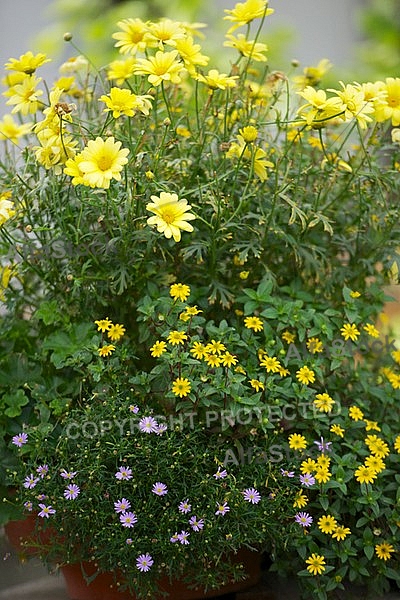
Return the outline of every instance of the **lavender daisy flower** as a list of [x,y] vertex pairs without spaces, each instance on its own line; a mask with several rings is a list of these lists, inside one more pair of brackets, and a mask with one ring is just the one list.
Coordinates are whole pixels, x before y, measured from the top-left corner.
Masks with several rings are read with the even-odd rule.
[[128,545],[132,545],[133,541],[132,538],[127,538],[126,540],[126,544]]
[[63,494],[65,498],[69,500],[73,500],[76,499],[80,492],[80,488],[75,484],[72,484],[68,485]]
[[77,472],[68,472],[64,469],[62,469],[62,471],[60,473],[61,477],[65,479],[71,480],[72,479],[76,476]]
[[189,524],[195,532],[197,532],[204,528],[204,520],[202,519],[197,519],[197,517],[196,516],[192,516],[189,520]]
[[187,500],[181,502],[178,507],[178,509],[181,513],[186,514],[191,511],[191,506],[188,499],[185,499]]
[[47,506],[44,504],[40,503],[39,506],[41,509],[41,510],[38,514],[39,517],[45,518],[49,518],[49,515],[55,514],[56,512],[56,510],[52,508],[52,506],[51,505]]
[[179,537],[177,532],[176,531],[170,539],[170,542],[175,543],[179,541]]
[[47,474],[49,469],[48,465],[44,464],[46,465],[40,465],[36,470],[36,471],[42,479],[43,478],[44,478],[46,474]]
[[132,479],[132,470],[128,467],[121,466],[117,472],[115,473],[115,477],[120,480],[128,480]]
[[120,515],[120,521],[123,526],[123,527],[132,528],[137,522],[137,518],[134,512],[125,512]]
[[47,497],[48,496],[44,494],[40,494],[37,496],[37,500],[42,501],[46,499]]
[[227,504],[227,502],[224,502],[223,504],[216,502],[218,508],[216,512],[215,511],[215,515],[224,515],[228,512],[230,511],[230,507]]
[[139,411],[139,407],[136,405],[130,405],[129,407],[129,411],[134,414],[137,414]]
[[160,482],[155,482],[157,483],[153,484],[152,493],[153,493],[159,496],[162,496],[168,493],[168,491],[167,487],[164,483]]
[[322,453],[326,452],[330,452],[331,450],[330,446],[332,445],[332,442],[324,442],[324,439],[321,435],[320,441],[314,441],[314,444],[316,444],[320,453],[321,451]]
[[28,435],[25,433],[20,433],[14,436],[13,435],[12,442],[13,444],[20,448],[28,441]]
[[313,521],[313,519],[308,513],[302,512],[300,512],[295,515],[295,521],[303,527],[307,527],[311,525]]
[[315,478],[309,473],[305,473],[299,477],[301,484],[305,486],[305,487],[309,487],[315,484]]
[[158,435],[162,435],[168,428],[166,423],[161,423],[163,424],[158,424],[156,434]]
[[30,501],[26,501],[24,504],[25,509],[29,511],[30,513],[33,509],[33,503]]
[[159,426],[157,422],[153,417],[147,416],[148,417],[143,417],[139,422],[139,428],[141,432],[148,433],[155,433],[159,430],[158,429]]
[[34,476],[35,475],[31,474],[30,475],[25,477],[25,482],[24,480],[23,486],[27,489],[33,489],[36,485],[39,480],[39,478]]
[[294,471],[289,471],[285,469],[281,469],[281,474],[284,476],[289,478],[293,478],[295,474]]
[[261,496],[258,491],[254,488],[249,488],[242,492],[244,496],[244,500],[253,504],[257,504],[261,501]]
[[115,502],[114,503],[115,512],[118,513],[123,513],[130,509],[131,508],[131,504],[129,500],[122,498],[122,499]]
[[137,558],[136,562],[136,566],[141,572],[145,572],[149,571],[154,562],[150,554],[146,553],[147,554],[142,554]]
[[189,545],[190,542],[189,542],[188,538],[190,534],[189,532],[182,530],[180,534],[177,536],[179,540],[182,545]]
[[215,479],[221,479],[227,477],[227,471],[225,469],[221,471],[219,467],[217,471],[214,475],[213,475]]

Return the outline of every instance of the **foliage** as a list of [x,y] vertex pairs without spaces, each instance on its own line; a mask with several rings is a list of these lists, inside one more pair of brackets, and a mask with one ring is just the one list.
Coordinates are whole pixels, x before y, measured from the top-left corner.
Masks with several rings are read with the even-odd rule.
[[[382,589],[394,575],[398,546],[396,492],[391,475],[399,445],[395,409],[399,391],[399,352],[377,322],[385,301],[383,286],[398,277],[400,80],[392,77],[376,82],[341,84],[328,91],[318,87],[330,64],[325,60],[293,79],[268,67],[268,51],[259,36],[272,11],[264,0],[249,0],[224,13],[229,26],[223,45],[236,56],[223,73],[214,68],[196,40],[198,25],[166,20],[121,19],[111,39],[121,54],[103,70],[79,56],[61,65],[60,79],[49,88],[36,76],[47,57],[28,53],[6,63],[6,93],[11,112],[0,123],[0,135],[5,141],[0,166],[1,299],[0,341],[2,481],[22,486],[13,505],[42,511],[36,522],[79,532],[79,544],[71,543],[61,556],[42,548],[43,559],[60,563],[93,556],[103,570],[113,567],[112,552],[122,551],[121,568],[131,586],[138,577],[153,588],[163,559],[170,576],[178,574],[179,556],[203,556],[206,538],[220,556],[243,545],[270,551],[279,570],[299,570],[306,592],[323,599],[347,578]],[[204,532],[190,533],[190,554],[182,537],[178,544],[169,540],[182,521],[176,505],[188,499],[204,517]],[[113,507],[134,484],[144,492],[134,509],[138,541],[127,545],[124,527]],[[151,554],[154,566],[149,572],[125,566],[131,552]],[[132,413],[154,430],[120,430],[119,423]],[[156,498],[147,485],[151,473],[168,487],[168,495]],[[324,512],[335,520],[332,539],[317,526]],[[134,472],[133,481],[121,481],[114,476],[125,459]],[[388,446],[387,465],[375,460],[380,448]],[[62,469],[77,473],[69,484],[59,475]],[[227,500],[234,501],[228,514],[215,514]],[[213,464],[227,471],[226,477],[213,477]],[[96,435],[87,435],[84,423],[94,423]],[[36,498],[39,482],[47,504]],[[186,479],[191,469],[196,474],[191,488]],[[97,545],[87,539],[89,530],[99,539]],[[89,499],[95,503],[98,518],[88,508]],[[366,547],[361,536],[373,532]],[[149,516],[164,507],[159,520]]]

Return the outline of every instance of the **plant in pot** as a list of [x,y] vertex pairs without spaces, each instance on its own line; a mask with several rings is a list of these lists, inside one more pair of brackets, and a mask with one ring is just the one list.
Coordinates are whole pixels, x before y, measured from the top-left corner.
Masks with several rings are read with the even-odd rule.
[[[165,510],[167,526],[183,524],[166,539],[149,526],[157,545],[165,542],[173,573],[188,544],[169,539],[186,531],[201,544],[206,535],[188,529],[191,516],[221,525],[225,538],[210,537],[221,557],[240,546],[267,547],[279,566],[284,557],[285,533],[278,536],[282,524],[312,544],[295,518],[306,496],[312,503],[343,489],[342,472],[298,495],[305,442],[333,443],[329,405],[326,393],[343,412],[337,424],[340,429],[354,422],[340,420],[368,383],[368,406],[358,406],[368,420],[386,422],[387,436],[394,427],[389,410],[398,392],[397,349],[388,347],[387,356],[358,344],[361,334],[373,339],[385,298],[383,285],[398,278],[398,193],[400,82],[398,78],[319,89],[327,61],[299,76],[269,69],[263,29],[273,15],[266,0],[246,1],[226,10],[225,71],[215,69],[197,41],[198,25],[164,19],[146,22],[132,17],[118,22],[113,38],[120,55],[105,68],[97,68],[82,56],[73,56],[62,65],[59,80],[46,87],[38,74],[47,57],[28,52],[6,63],[5,93],[11,113],[0,120],[0,134],[5,141],[1,160],[2,364],[7,377],[1,399],[6,410],[1,420],[10,486],[22,485],[15,506],[31,502],[39,524],[51,526],[65,511],[88,511],[87,502],[105,502],[102,520],[90,512],[94,529],[106,531],[118,545],[126,528],[143,532],[151,510]],[[123,586],[142,576],[136,558],[149,553],[152,561],[149,580],[157,582],[163,569],[160,550],[126,544],[117,562],[108,554],[116,545],[88,540],[88,516],[65,520],[57,546],[40,550],[44,559],[62,564],[94,558],[102,571],[121,569]],[[187,454],[188,463],[164,462],[164,450],[173,447],[189,453],[188,443],[201,457],[194,481],[211,496],[210,504],[185,494],[186,466],[195,463],[194,454]],[[140,409],[136,417],[166,421],[167,431],[119,430],[120,411],[129,411],[130,403]],[[138,479],[143,476],[142,507],[119,486],[124,461]],[[331,573],[315,559],[303,579],[323,598],[320,575]],[[225,531],[224,518],[234,513],[227,499],[216,496],[224,486],[235,502],[241,533]],[[260,507],[269,523],[275,510],[276,545],[259,527]],[[346,468],[353,468],[366,450],[358,438]],[[97,420],[92,438],[82,426],[92,420],[94,406],[110,431]],[[326,555],[310,546],[300,561]],[[364,562],[358,571],[344,570],[337,577],[362,577]],[[187,517],[176,507],[187,501],[196,512]],[[124,525],[119,517],[131,512],[138,522]],[[227,471],[230,481],[214,478],[219,466]],[[131,507],[118,513],[114,504],[127,499]],[[230,514],[215,514],[220,501],[230,507]],[[169,492],[158,495],[151,488],[162,482]],[[60,469],[77,477],[65,486]],[[143,474],[133,460],[135,451],[142,458]],[[69,542],[73,530],[80,533],[78,543]],[[180,474],[168,484],[164,479],[173,472]],[[153,472],[162,474],[145,487]],[[360,435],[359,424],[348,435]],[[317,542],[328,539],[316,531]],[[52,498],[37,501],[36,493]],[[49,472],[35,471],[47,464]],[[365,488],[351,487],[355,495]]]

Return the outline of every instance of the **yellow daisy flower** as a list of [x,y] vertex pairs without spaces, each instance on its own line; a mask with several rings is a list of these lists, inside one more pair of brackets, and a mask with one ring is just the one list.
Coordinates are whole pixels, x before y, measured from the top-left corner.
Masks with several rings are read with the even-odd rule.
[[175,300],[179,300],[182,302],[186,301],[190,294],[190,288],[188,285],[180,283],[175,283],[170,286],[169,293],[171,297]]
[[255,316],[247,316],[249,317],[245,317],[244,322],[245,327],[251,329],[256,332],[264,330],[263,329],[263,322],[259,317]]
[[307,569],[312,575],[318,575],[322,574],[325,570],[325,560],[324,556],[313,553],[312,552],[311,556],[306,559]]
[[184,344],[184,341],[188,339],[188,337],[185,332],[181,331],[173,330],[175,331],[171,331],[167,337],[167,341],[173,345],[177,345]]
[[346,341],[349,340],[356,341],[360,334],[360,333],[355,324],[351,324],[347,323],[343,325],[343,326],[340,330],[342,335]]
[[165,341],[156,341],[150,349],[151,356],[156,357],[160,357],[167,349],[167,345]]
[[115,346],[112,344],[107,344],[109,345],[105,345],[98,349],[98,352],[99,356],[103,357],[111,355],[114,350],[115,350]]
[[391,553],[392,555],[395,551],[395,550],[392,544],[386,542],[382,542],[382,543],[375,545],[375,551],[378,558],[385,561],[391,558]]
[[307,385],[310,383],[314,383],[315,379],[315,374],[313,370],[309,369],[309,367],[307,366],[302,366],[296,373],[296,377],[300,383],[304,383],[302,384]]
[[90,140],[81,153],[80,157],[79,168],[84,173],[84,179],[90,187],[109,189],[111,179],[121,180],[121,172],[124,166],[128,161],[127,157],[129,150],[121,147],[121,141],[116,142],[112,136],[104,140],[98,136],[95,140]]
[[322,412],[330,413],[335,402],[327,393],[319,393],[321,394],[316,394],[315,398],[313,401],[314,405]]
[[112,340],[110,341],[117,341],[121,339],[126,331],[124,326],[120,324],[112,324],[109,328],[107,332],[107,336]]
[[191,208],[186,199],[179,200],[176,193],[161,192],[159,196],[151,196],[153,202],[146,205],[146,210],[155,214],[147,219],[148,226],[156,226],[159,233],[163,233],[167,239],[173,238],[175,242],[181,241],[181,231],[192,232],[194,227],[188,221],[196,219],[194,214],[188,212]]
[[329,515],[324,515],[318,519],[318,526],[321,531],[326,534],[332,534],[335,530],[337,526],[337,522],[335,518],[331,515],[327,514]]
[[289,447],[292,449],[297,450],[301,450],[306,448],[307,447],[307,443],[306,439],[303,435],[295,433],[294,433],[290,435],[289,435],[288,439]]
[[191,389],[191,385],[189,380],[186,378],[178,378],[173,382],[172,387],[172,391],[173,393],[181,398],[186,396],[190,393]]
[[336,539],[336,540],[340,541],[344,540],[347,536],[351,534],[351,530],[347,527],[345,527],[341,525],[337,525],[337,526],[332,534],[332,538]]

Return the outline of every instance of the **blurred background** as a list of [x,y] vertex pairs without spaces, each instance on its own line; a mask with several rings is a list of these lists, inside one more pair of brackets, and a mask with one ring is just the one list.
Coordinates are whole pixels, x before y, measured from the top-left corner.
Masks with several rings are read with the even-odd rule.
[[[271,0],[270,5],[276,12],[267,20],[261,40],[269,45],[269,61],[272,69],[288,71],[292,58],[299,61],[299,74],[304,67],[316,64],[323,58],[329,59],[334,66],[329,76],[335,84],[340,79],[361,81],[399,75],[400,71],[400,0],[285,0]],[[226,32],[229,23],[222,20],[225,8],[233,8],[236,0],[0,0],[0,67],[11,57],[17,58],[29,49],[35,52],[44,52],[53,58],[53,64],[41,69],[41,76],[55,73],[59,63],[78,52],[63,41],[63,32],[72,31],[75,45],[100,67],[116,57],[110,36],[116,29],[116,22],[122,18],[135,17],[154,20],[163,16],[182,21],[203,21],[211,25],[206,29],[206,40],[202,41],[204,53],[217,56],[217,32]],[[2,97],[0,108],[3,114],[4,101]]]

